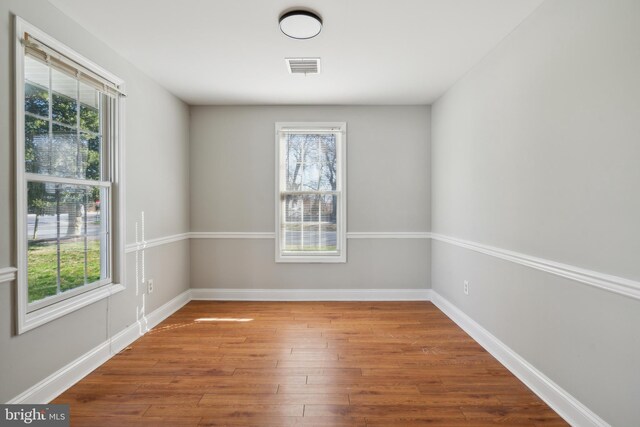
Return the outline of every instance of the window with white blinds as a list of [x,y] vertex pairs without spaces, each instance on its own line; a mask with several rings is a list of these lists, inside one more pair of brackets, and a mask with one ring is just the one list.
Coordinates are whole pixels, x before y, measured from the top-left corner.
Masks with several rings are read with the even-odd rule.
[[345,237],[346,207],[346,163],[346,123],[276,123],[277,167],[276,235],[276,262],[346,262],[346,241]]
[[18,19],[16,23],[16,106],[18,243],[19,333],[28,330],[97,298],[109,295],[120,263],[116,257],[121,248],[115,244],[114,233],[121,227],[116,208],[119,197],[118,160],[119,132],[118,119],[122,82],[31,25]]

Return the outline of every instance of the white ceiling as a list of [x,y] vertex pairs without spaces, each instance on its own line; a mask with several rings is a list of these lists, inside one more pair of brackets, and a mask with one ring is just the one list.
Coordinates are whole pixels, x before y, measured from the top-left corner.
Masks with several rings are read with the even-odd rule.
[[[537,7],[543,0],[302,0],[168,0],[49,0],[55,5],[174,94],[190,104],[430,104],[478,62]],[[292,40],[283,35],[278,28],[278,15],[295,5],[313,9],[323,17],[324,25],[321,34],[312,40]],[[322,57],[321,75],[305,76],[287,74],[284,57]]]

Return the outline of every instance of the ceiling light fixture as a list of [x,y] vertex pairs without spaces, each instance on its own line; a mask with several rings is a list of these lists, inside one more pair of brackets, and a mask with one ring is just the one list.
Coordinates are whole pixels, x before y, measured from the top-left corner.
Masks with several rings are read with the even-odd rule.
[[279,23],[281,31],[290,38],[299,39],[309,39],[318,35],[322,28],[322,20],[320,16],[312,12],[304,10],[295,10],[282,14],[279,19]]

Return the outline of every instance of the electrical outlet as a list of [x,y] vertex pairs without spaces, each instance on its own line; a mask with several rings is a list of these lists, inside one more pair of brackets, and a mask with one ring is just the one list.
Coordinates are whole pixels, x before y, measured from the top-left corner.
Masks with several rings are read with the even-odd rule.
[[469,281],[465,280],[463,286],[464,293],[465,295],[469,295]]
[[152,293],[153,293],[154,287],[154,281],[151,279],[150,278],[147,282],[147,289],[149,294]]

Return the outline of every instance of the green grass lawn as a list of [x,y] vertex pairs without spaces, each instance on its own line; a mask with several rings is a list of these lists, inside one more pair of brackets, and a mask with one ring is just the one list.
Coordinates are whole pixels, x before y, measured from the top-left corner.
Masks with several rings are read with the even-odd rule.
[[[84,241],[62,242],[60,246],[60,288],[62,292],[96,281],[100,279],[100,240],[89,240],[86,253],[87,269],[87,275],[85,283],[85,250]],[[49,244],[30,244],[28,252],[28,298],[29,302],[37,301],[48,296],[56,295],[57,289],[57,246],[54,242]]]

